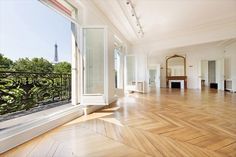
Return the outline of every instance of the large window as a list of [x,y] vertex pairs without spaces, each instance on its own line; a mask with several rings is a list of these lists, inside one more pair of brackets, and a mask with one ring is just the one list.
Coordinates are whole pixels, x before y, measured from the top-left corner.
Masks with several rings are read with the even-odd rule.
[[[38,1],[28,0],[23,1],[15,0],[0,0],[0,122],[5,125],[0,125],[0,130],[15,125],[28,122],[37,117],[56,112],[61,109],[64,109],[66,105],[70,106],[71,92],[71,22],[66,18],[54,11],[50,8],[43,5]],[[18,118],[11,121],[6,121],[14,118]]]
[[114,53],[114,63],[115,65],[114,64],[115,70],[115,88],[121,88],[121,48],[115,48]]

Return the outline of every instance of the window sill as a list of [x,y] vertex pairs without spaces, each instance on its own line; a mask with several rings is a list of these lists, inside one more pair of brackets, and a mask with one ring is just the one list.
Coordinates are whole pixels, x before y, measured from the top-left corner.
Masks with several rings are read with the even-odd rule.
[[45,116],[42,117],[26,123],[21,125],[17,126],[4,130],[0,132],[0,154],[15,147],[40,135],[48,131],[65,123],[79,117],[83,115],[83,110],[82,106],[71,106],[71,107],[61,111]]

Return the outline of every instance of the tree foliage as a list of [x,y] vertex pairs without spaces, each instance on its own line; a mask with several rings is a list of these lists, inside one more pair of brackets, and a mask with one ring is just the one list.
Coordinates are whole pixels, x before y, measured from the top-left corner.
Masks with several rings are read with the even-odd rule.
[[27,58],[21,58],[17,60],[14,63],[12,60],[5,57],[0,52],[0,70],[5,71],[13,70],[14,71],[30,72],[41,73],[71,73],[71,64],[67,62],[60,62],[54,65],[50,62],[47,60],[43,58],[35,58],[31,59]]
[[[14,62],[0,54],[0,71],[5,71],[0,73],[0,115],[3,114],[17,111],[26,110],[34,107],[39,103],[45,103],[68,99],[70,99],[70,82],[71,64],[67,62],[61,62],[54,65],[46,59],[42,58],[35,58],[31,59],[27,58],[21,58]],[[16,72],[31,72],[29,73],[15,73]],[[7,71],[14,71],[14,73],[11,72],[4,72]],[[62,73],[60,74],[53,74],[55,73]]]
[[54,65],[54,72],[59,73],[71,73],[71,64],[67,62],[61,62]]
[[3,56],[4,55],[0,53],[0,70],[10,70],[11,69],[13,65],[13,61]]
[[53,66],[50,62],[45,59],[41,58],[34,58],[30,60],[29,58],[22,58],[18,60],[14,63],[13,69],[16,71],[24,71],[29,72],[46,73],[52,73],[53,71]]

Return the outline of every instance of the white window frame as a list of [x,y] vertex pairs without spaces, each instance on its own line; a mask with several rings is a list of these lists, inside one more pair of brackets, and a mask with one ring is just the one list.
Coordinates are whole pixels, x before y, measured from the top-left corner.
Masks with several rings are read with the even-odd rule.
[[[107,26],[100,26],[97,25],[93,26],[82,26],[80,29],[80,38],[81,56],[82,56],[80,61],[81,81],[81,92],[80,90],[81,96],[81,105],[87,106],[90,105],[108,105],[108,37]],[[102,94],[85,94],[84,91],[84,66],[85,68],[84,61],[84,42],[83,29],[104,29],[104,93]]]

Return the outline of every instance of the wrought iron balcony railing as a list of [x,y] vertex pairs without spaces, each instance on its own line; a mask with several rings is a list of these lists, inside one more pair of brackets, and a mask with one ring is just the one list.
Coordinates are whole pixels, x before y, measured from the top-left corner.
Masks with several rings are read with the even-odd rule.
[[71,74],[47,73],[38,73],[24,72],[20,72],[0,71],[0,115],[7,114],[5,113],[10,113],[23,110],[27,110],[39,105],[43,105],[56,102],[65,101],[70,101],[71,97]]

